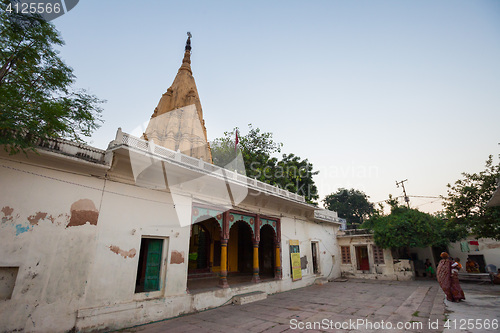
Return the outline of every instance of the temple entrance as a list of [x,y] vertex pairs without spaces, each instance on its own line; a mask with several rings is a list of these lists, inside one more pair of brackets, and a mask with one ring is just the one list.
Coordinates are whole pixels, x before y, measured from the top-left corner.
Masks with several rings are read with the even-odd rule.
[[[258,223],[260,216],[254,215],[250,216],[231,211],[222,213],[206,208],[194,207],[193,212],[193,223],[191,227],[191,232],[188,261],[187,293],[199,293],[207,291],[213,288],[227,288],[234,285],[253,283],[258,283],[262,280],[281,279],[281,265],[280,242],[276,243],[280,229],[280,221],[261,218],[262,224]],[[255,241],[254,230],[256,226],[260,226],[259,241]]]
[[243,221],[239,221],[234,223],[230,230],[228,248],[228,273],[238,273],[238,275],[243,275],[251,277],[252,273],[253,252],[252,237],[253,233],[249,225]]
[[206,227],[201,224],[196,224],[192,226],[192,235],[190,240],[189,259],[188,270],[188,274],[208,272],[210,271],[209,261],[210,255],[210,246],[211,242],[210,238],[210,234]]
[[261,279],[274,278],[275,266],[275,233],[273,228],[269,225],[264,225],[260,231],[259,256],[259,274]]
[[188,278],[203,277],[212,276],[214,271],[220,270],[220,226],[214,218],[209,219],[198,223],[193,224],[191,234],[189,250],[188,273]]

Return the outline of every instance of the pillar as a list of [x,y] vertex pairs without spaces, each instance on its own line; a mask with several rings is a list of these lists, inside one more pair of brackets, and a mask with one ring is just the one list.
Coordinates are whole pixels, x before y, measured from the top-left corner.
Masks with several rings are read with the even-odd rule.
[[224,288],[228,288],[229,286],[227,279],[227,273],[228,275],[227,266],[227,249],[229,237],[229,215],[227,211],[223,213],[223,218],[220,238],[221,240],[221,266],[219,283],[219,287]]
[[275,279],[281,279],[282,270],[281,265],[281,257],[280,244],[279,242],[275,242]]
[[228,239],[221,239],[221,266],[219,283],[219,287],[224,288],[228,288],[229,286],[227,280],[227,251]]
[[255,241],[253,243],[253,274],[252,281],[253,283],[257,283],[260,282],[259,271],[259,242]]

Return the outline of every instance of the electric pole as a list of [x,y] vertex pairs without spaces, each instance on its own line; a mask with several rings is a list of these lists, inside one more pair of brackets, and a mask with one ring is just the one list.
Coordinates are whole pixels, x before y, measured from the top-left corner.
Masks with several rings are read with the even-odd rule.
[[408,208],[410,208],[409,203],[409,198],[406,193],[404,185],[404,181],[405,182],[408,180],[406,179],[402,181],[399,181],[401,182],[396,181],[396,185],[398,189],[400,184],[401,185],[403,189],[404,195],[404,200],[406,203]]

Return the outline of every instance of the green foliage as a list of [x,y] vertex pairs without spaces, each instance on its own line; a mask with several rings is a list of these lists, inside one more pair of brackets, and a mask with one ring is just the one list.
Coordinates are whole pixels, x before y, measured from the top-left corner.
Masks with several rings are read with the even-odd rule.
[[398,205],[394,200],[392,202],[390,215],[377,214],[373,215],[369,220],[362,225],[362,228],[371,229],[374,233],[374,240],[377,245],[384,248],[417,247],[440,246],[446,246],[449,242],[453,242],[463,237],[465,230],[450,225],[447,221],[435,216],[413,209]]
[[485,164],[485,170],[478,173],[462,173],[463,178],[456,181],[454,185],[448,184],[448,194],[444,201],[445,211],[451,223],[460,226],[467,227],[477,238],[486,237],[500,240],[500,207],[486,207],[486,205],[491,198],[496,189],[500,175],[500,164],[493,164],[493,156],[490,155]]
[[306,159],[302,160],[293,154],[283,154],[281,160],[277,162],[275,169],[273,182],[274,184],[291,192],[305,196],[308,203],[315,203],[314,201],[318,199],[317,188],[312,177],[314,175],[318,174],[320,171],[313,171],[313,165]]
[[[282,143],[275,143],[272,137],[272,133],[267,132],[263,132],[258,128],[254,128],[249,123],[249,133],[242,136],[237,126],[233,131],[228,132],[224,132],[224,137],[218,138],[211,142],[212,159],[214,164],[223,167],[232,166],[235,159],[241,154],[244,162],[244,168],[234,168],[234,166],[229,169],[245,174],[249,177],[268,183],[266,175],[270,174],[277,161],[273,154],[281,152]],[[238,131],[239,142],[235,150],[236,131]]]
[[[225,132],[224,137],[216,139],[211,143],[213,164],[241,173],[258,180],[287,190],[304,196],[307,202],[314,204],[318,198],[317,189],[312,176],[319,172],[313,170],[313,165],[306,159],[303,160],[299,157],[293,154],[283,154],[281,160],[273,156],[274,155],[281,152],[282,143],[278,143],[273,140],[272,133],[267,132],[263,132],[258,128],[254,128],[249,123],[249,133],[243,136],[236,127],[232,132]],[[235,138],[237,129],[239,139],[238,150],[235,150]],[[238,161],[238,153],[242,155],[244,169]]]
[[345,218],[348,226],[356,225],[358,226],[362,224],[364,220],[370,216],[374,211],[374,205],[368,201],[368,196],[360,190],[339,188],[336,193],[328,194],[323,201],[325,208],[336,211],[341,218]]
[[7,13],[4,10],[9,1],[3,0],[1,4],[0,18],[0,143],[11,153],[33,149],[41,139],[62,137],[81,142],[82,136],[88,136],[99,126],[101,109],[98,105],[103,102],[82,90],[74,91],[70,88],[75,79],[71,69],[59,58],[58,53],[53,47],[63,45],[64,43],[55,27],[45,21],[38,15]]

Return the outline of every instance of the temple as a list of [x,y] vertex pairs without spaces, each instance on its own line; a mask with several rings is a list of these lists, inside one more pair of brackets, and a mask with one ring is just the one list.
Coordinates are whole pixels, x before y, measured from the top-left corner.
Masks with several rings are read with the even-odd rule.
[[212,161],[201,104],[196,85],[191,68],[191,36],[189,33],[181,66],[172,84],[162,96],[152,115],[149,123],[143,137],[144,138],[159,145],[175,151],[179,150],[182,153],[211,163]]

